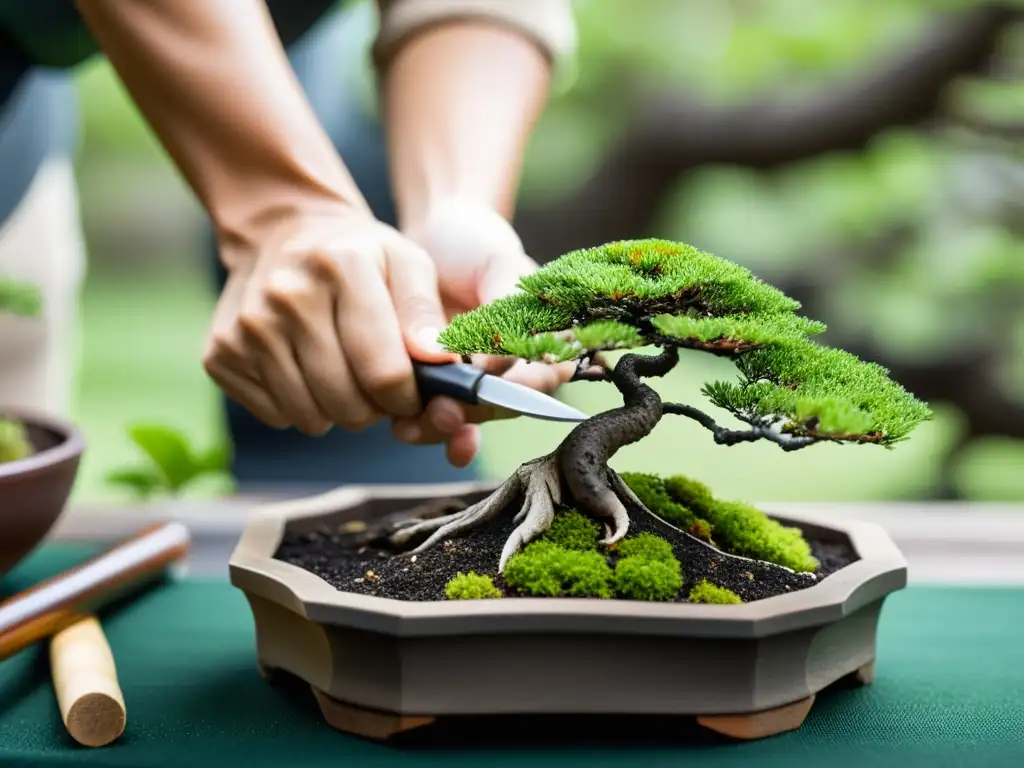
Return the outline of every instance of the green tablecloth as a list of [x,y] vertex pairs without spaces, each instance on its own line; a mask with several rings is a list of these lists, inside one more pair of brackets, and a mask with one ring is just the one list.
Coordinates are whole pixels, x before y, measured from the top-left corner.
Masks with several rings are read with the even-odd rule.
[[[823,766],[958,766],[1024,766],[1024,590],[911,588],[891,597],[883,613],[876,683],[868,688],[830,693],[820,697],[801,731],[758,742],[743,743],[638,734],[609,740],[616,727],[606,721],[574,735],[579,743],[541,741],[534,725],[526,736],[515,725],[472,729],[473,746],[458,743],[454,727],[398,746],[374,744],[333,731],[323,722],[308,690],[287,691],[267,685],[256,672],[251,619],[242,594],[224,581],[186,580],[157,589],[105,619],[128,709],[128,725],[120,741],[101,750],[77,747],[63,731],[50,682],[47,657],[43,645],[0,663],[0,765],[47,765],[65,763],[143,766],[157,765],[332,766],[420,766],[511,768],[532,762],[560,768],[614,766]],[[0,584],[0,591],[13,592],[84,557],[83,548],[51,546],[37,554]],[[678,720],[669,720],[661,732],[678,730]]]

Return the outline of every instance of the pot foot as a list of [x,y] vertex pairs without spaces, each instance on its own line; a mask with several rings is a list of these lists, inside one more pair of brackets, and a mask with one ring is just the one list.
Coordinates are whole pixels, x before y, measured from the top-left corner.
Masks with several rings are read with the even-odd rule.
[[859,668],[849,676],[850,681],[853,685],[860,686],[870,685],[875,680],[875,661],[873,660]]
[[314,687],[312,690],[326,722],[332,727],[343,732],[374,740],[382,741],[404,732],[429,725],[436,720],[431,716],[413,716],[368,709],[355,705],[340,701]]
[[731,738],[741,740],[752,740],[765,738],[798,729],[804,722],[815,700],[815,695],[777,708],[746,714],[724,715],[704,715],[696,717],[698,724],[707,729]]

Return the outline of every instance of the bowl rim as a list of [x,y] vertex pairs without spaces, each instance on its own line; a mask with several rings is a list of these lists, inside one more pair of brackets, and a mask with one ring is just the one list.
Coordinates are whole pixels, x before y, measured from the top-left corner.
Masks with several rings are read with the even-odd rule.
[[0,417],[19,421],[28,426],[33,426],[53,432],[62,439],[57,445],[21,459],[0,463],[0,481],[16,478],[21,479],[41,473],[55,466],[78,458],[84,451],[86,442],[83,432],[69,419],[31,409],[0,405]]

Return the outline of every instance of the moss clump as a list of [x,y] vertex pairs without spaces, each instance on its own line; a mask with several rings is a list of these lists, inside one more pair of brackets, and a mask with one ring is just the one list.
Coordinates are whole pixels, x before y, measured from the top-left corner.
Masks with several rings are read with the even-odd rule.
[[589,517],[571,509],[557,512],[549,529],[542,539],[569,550],[596,550],[600,536],[600,526]]
[[449,580],[445,588],[445,594],[448,599],[453,600],[480,599],[490,599],[502,597],[502,593],[495,585],[490,577],[472,572],[464,574],[460,572]]
[[659,560],[651,560],[639,557],[627,557],[618,561],[614,573],[615,590],[619,596],[626,599],[650,601],[667,601],[675,598],[683,584],[680,564],[674,557],[671,561]]
[[665,479],[649,474],[623,473],[622,477],[649,510],[668,522],[693,533],[694,520],[704,523],[714,535],[714,545],[730,553],[777,564],[799,572],[816,572],[820,564],[812,555],[811,548],[800,529],[783,525],[748,503],[715,499],[707,485],[683,476],[675,476]]
[[27,430],[21,422],[8,419],[0,419],[0,463],[20,460],[33,454],[34,450],[28,436]]
[[741,604],[743,601],[737,594],[726,588],[714,584],[705,579],[701,579],[691,590],[688,596],[689,602],[712,604]]
[[681,565],[675,556],[669,542],[657,536],[644,532],[620,542],[617,548],[620,557],[614,570],[614,587],[618,596],[626,599],[652,601],[666,601],[675,598],[683,584]]
[[719,541],[732,553],[747,557],[763,560],[784,566],[798,572],[816,572],[820,564],[812,555],[810,546],[799,528],[784,525],[770,518],[757,508],[747,503],[734,501],[720,501],[715,504],[710,514]]
[[620,476],[645,506],[671,524],[708,542],[712,542],[713,528],[709,521],[699,516],[688,503],[674,499],[669,493],[664,480],[656,475],[644,473],[624,472]]
[[549,541],[540,540],[532,543],[510,559],[505,568],[504,575],[507,584],[521,594],[552,597],[561,596],[579,597],[610,598],[613,572],[604,555],[600,552],[567,549]]
[[683,347],[731,355],[745,380],[740,382],[711,382],[703,392],[716,405],[746,420],[767,418],[795,434],[835,441],[867,442],[890,446],[902,440],[920,423],[933,417],[930,409],[889,378],[888,371],[848,353],[816,344],[808,338],[825,330],[823,323],[797,315],[799,303],[762,281],[745,268],[685,244],[653,239],[615,242],[566,254],[519,281],[521,293],[500,299],[454,318],[439,340],[450,350],[463,354],[481,353],[514,356],[552,363],[580,358],[590,350],[636,348],[650,345]]
[[618,550],[620,557],[625,558],[634,557],[647,560],[668,562],[675,560],[671,544],[667,541],[655,535],[645,532],[619,542]]

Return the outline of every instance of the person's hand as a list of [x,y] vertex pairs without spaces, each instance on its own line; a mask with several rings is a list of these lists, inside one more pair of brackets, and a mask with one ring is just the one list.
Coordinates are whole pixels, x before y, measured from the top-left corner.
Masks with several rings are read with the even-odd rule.
[[435,265],[426,252],[394,229],[355,209],[340,209],[305,217],[288,217],[256,246],[242,248],[226,239],[221,252],[230,272],[227,284],[218,301],[203,357],[204,369],[223,391],[267,424],[281,429],[293,426],[309,435],[322,435],[334,425],[357,431],[382,418],[413,418],[423,412],[410,357],[426,362],[458,361],[459,357],[441,351],[435,340],[447,320],[438,291]]
[[[448,318],[514,292],[520,278],[536,270],[538,266],[525,252],[520,239],[510,224],[491,207],[468,201],[448,201],[434,207],[423,220],[406,226],[403,231],[428,253],[436,266],[440,295]],[[438,397],[429,402],[420,418],[393,418],[392,432],[403,441],[420,444],[446,443],[448,460],[456,466],[465,466],[473,460],[480,447],[480,423],[508,416],[488,407],[463,405],[449,398]],[[515,358],[474,356],[474,364],[492,373],[551,395],[572,377],[576,364],[552,365],[526,362]]]

